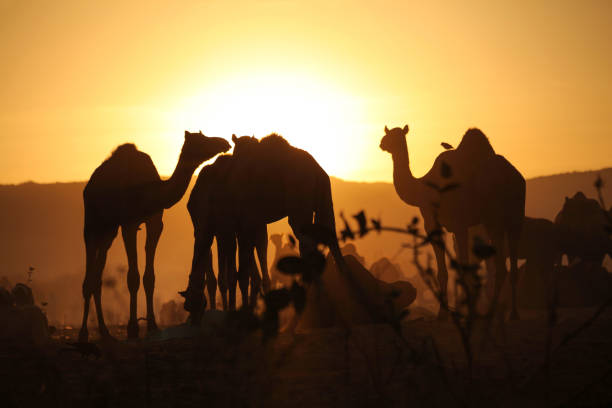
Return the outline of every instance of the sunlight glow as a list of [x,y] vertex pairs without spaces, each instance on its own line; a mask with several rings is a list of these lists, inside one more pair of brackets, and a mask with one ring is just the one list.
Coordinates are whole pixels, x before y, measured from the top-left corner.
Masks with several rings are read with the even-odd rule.
[[171,115],[175,126],[186,129],[201,130],[207,135],[224,137],[230,139],[233,133],[239,136],[246,135],[253,135],[259,138],[273,132],[279,133],[293,145],[311,153],[319,163],[328,173],[342,177],[346,177],[359,167],[359,163],[351,159],[355,152],[343,142],[350,139],[350,135],[358,133],[364,117],[362,105],[358,99],[328,83],[306,76],[267,73],[258,75],[246,75],[233,77],[202,90],[185,102],[178,104],[180,111]]

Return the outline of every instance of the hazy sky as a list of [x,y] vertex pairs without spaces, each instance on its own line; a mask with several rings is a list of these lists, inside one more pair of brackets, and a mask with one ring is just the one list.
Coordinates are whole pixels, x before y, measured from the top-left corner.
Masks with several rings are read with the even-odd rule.
[[273,131],[281,132],[293,145],[308,149],[330,174],[352,180],[392,180],[391,157],[378,149],[384,126],[411,126],[408,142],[413,170],[417,176],[427,172],[444,141],[456,145],[467,127],[478,126],[488,135],[496,151],[506,156],[527,177],[577,170],[594,169],[612,165],[612,1],[354,1],[146,1],[0,1],[0,183],[85,180],[116,145],[130,140],[151,155],[161,174],[169,175],[175,166],[185,128],[230,139],[232,133],[262,136]]

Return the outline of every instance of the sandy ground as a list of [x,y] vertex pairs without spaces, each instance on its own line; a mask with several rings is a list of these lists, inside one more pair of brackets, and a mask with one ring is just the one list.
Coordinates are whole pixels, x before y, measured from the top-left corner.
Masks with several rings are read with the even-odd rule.
[[[612,406],[612,311],[607,311],[587,329],[564,345],[559,346],[562,339],[589,318],[596,309],[562,309],[552,335],[552,356],[549,376],[543,367],[548,331],[545,313],[523,311],[522,320],[494,329],[495,337],[483,347],[479,328],[473,338],[475,358],[471,381],[458,331],[452,323],[421,319],[403,322],[401,337],[386,325],[366,326],[351,329],[324,329],[296,334],[283,333],[265,343],[259,332],[249,333],[216,317],[200,330],[184,327],[167,328],[155,337],[126,341],[125,328],[115,327],[111,329],[119,341],[110,343],[96,343],[102,354],[99,358],[81,355],[65,344],[76,339],[77,329],[58,330],[48,345],[36,347],[14,342],[0,344],[0,406],[7,407],[190,407],[202,406],[261,407],[290,405],[296,407],[343,406],[347,407],[376,406],[603,406]],[[97,339],[96,330],[90,330],[90,337]]]

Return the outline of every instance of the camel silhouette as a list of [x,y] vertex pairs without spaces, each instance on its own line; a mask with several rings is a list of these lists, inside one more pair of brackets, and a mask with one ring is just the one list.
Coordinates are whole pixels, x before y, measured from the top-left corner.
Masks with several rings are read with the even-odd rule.
[[[236,162],[236,157],[227,154],[218,157],[213,164],[204,167],[201,171],[190,196],[187,206],[194,228],[195,242],[191,273],[205,274],[206,279],[205,284],[209,297],[211,309],[216,309],[216,297],[217,285],[212,266],[211,246],[214,238],[217,238],[218,266],[218,282],[224,309],[235,309],[236,301],[236,243],[239,233],[240,218],[248,209],[244,210],[235,205],[234,193],[236,189],[229,184],[228,177],[231,173]],[[269,281],[267,267],[267,227],[266,223],[260,223],[256,228],[256,245],[266,289]],[[250,274],[257,273],[254,261],[250,267],[256,270]],[[208,251],[208,256],[204,257],[198,256]]]
[[[379,148],[392,154],[394,186],[400,198],[407,204],[419,207],[424,220],[424,228],[429,233],[442,227],[454,234],[458,247],[458,258],[463,265],[469,260],[469,249],[468,229],[473,226],[483,225],[493,246],[497,249],[494,260],[495,266],[495,294],[499,294],[507,273],[504,253],[506,239],[509,247],[512,293],[512,304],[511,319],[518,319],[519,315],[516,306],[517,255],[525,204],[525,181],[521,174],[502,156],[495,153],[485,135],[478,129],[472,128],[465,133],[457,149],[450,148],[439,155],[428,173],[419,179],[411,174],[406,137],[409,129],[407,125],[403,128],[386,129]],[[433,245],[436,259],[442,299],[446,301],[448,274],[446,267],[444,252],[439,246]],[[448,315],[442,306],[438,315],[440,319],[446,319]],[[439,191],[450,184],[456,187],[443,191]]]
[[[233,135],[235,165],[227,180],[227,184],[232,191],[234,211],[241,210],[241,215],[237,220],[239,258],[238,273],[239,286],[243,299],[248,299],[249,278],[252,278],[250,303],[252,307],[260,288],[261,281],[257,274],[252,274],[253,254],[258,228],[263,224],[271,223],[288,216],[290,225],[299,242],[300,253],[304,254],[313,249],[316,242],[312,239],[313,231],[325,235],[330,251],[343,274],[350,277],[350,272],[341,254],[337,240],[330,181],[327,174],[310,154],[292,146],[283,138],[276,134],[271,134],[258,141],[255,137],[244,136],[239,138]],[[184,307],[191,313],[193,323],[197,323],[203,303],[204,276],[195,267],[190,275],[187,291],[182,292],[186,299]],[[209,264],[210,251],[204,250],[193,256],[205,265]]]
[[567,255],[570,264],[577,258],[600,266],[606,254],[612,255],[612,240],[605,227],[608,223],[608,219],[604,210],[597,200],[588,198],[580,190],[571,198],[566,197],[563,207],[556,216],[554,221],[559,231],[561,253]]
[[278,269],[277,266],[278,261],[284,257],[297,254],[296,248],[289,242],[283,244],[283,234],[272,234],[269,238],[275,248],[274,257],[270,271],[271,288],[276,288],[290,285],[292,278],[282,274]]
[[[557,226],[549,219],[524,217],[519,245],[518,258],[526,261],[521,269],[520,284],[522,291],[520,296],[526,306],[534,307],[545,307],[549,305],[555,270],[556,266],[560,265],[561,258],[559,246],[559,236]],[[488,288],[491,293],[492,288]]]
[[124,144],[116,148],[112,155],[95,170],[85,188],[83,194],[85,214],[84,221],[84,237],[86,249],[86,273],[83,285],[84,308],[82,325],[78,341],[85,342],[88,338],[87,322],[91,296],[93,295],[96,307],[100,335],[104,338],[111,338],[104,321],[101,300],[102,275],[108,251],[120,227],[128,259],[127,283],[130,294],[130,316],[128,326],[128,338],[138,337],[137,306],[137,294],[140,284],[137,260],[136,236],[140,224],[146,223],[146,264],[143,280],[146,295],[148,330],[153,331],[157,329],[153,307],[154,275],[154,255],[163,227],[162,217],[163,211],[177,203],[185,193],[194,171],[201,163],[230,148],[229,143],[223,139],[185,131],[185,139],[177,165],[170,179],[162,181],[150,157],[137,149],[134,144]]

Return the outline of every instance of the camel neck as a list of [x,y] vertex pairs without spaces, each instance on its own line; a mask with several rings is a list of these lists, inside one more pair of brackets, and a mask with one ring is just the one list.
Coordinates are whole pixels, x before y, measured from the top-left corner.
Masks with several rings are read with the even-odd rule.
[[162,182],[162,189],[161,200],[165,209],[169,208],[176,204],[184,195],[188,187],[194,172],[197,167],[187,163],[183,159],[181,155],[174,171],[170,178]]
[[420,181],[413,176],[410,167],[408,149],[404,138],[403,147],[392,153],[393,167],[393,181],[395,189],[400,198],[406,203],[410,205],[418,206],[421,201],[421,188]]

